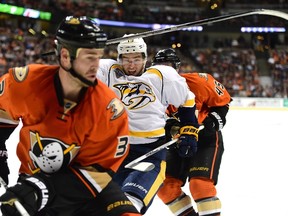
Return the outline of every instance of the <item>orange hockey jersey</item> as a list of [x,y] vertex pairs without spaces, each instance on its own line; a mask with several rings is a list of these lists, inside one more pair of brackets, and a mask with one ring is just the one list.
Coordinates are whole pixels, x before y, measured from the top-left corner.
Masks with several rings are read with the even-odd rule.
[[22,120],[23,126],[20,131],[20,139],[17,149],[17,154],[21,162],[20,172],[30,174],[35,173],[41,170],[46,173],[53,173],[67,166],[72,163],[82,166],[88,166],[96,164],[108,169],[116,171],[128,153],[128,118],[124,107],[113,91],[108,88],[105,84],[99,81],[96,86],[87,88],[78,104],[63,98],[62,89],[58,74],[59,66],[37,65],[28,65],[28,66],[10,69],[8,74],[6,74],[0,78],[0,110],[5,111],[15,120]]
[[[185,78],[188,85],[190,89],[195,95],[196,109],[198,112],[198,123],[202,123],[204,119],[205,119],[209,112],[211,107],[224,106],[230,103],[231,99],[230,95],[222,84],[215,79],[210,74],[204,73],[198,73],[184,73],[179,75]],[[169,112],[176,112],[175,108],[169,107]]]

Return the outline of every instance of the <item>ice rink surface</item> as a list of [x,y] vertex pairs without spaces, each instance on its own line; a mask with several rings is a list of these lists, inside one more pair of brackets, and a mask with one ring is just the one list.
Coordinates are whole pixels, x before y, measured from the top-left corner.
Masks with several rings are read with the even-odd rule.
[[[218,192],[218,196],[222,202],[222,216],[272,216],[270,215],[284,216],[288,215],[287,199],[288,189],[288,177],[287,173],[288,161],[288,110],[264,110],[253,108],[247,110],[230,109],[227,118],[227,124],[223,130],[223,134],[225,150],[220,171],[219,182],[217,186]],[[18,141],[18,134],[16,130],[6,144],[9,152],[9,158],[8,162],[10,167],[11,173],[9,177],[11,185],[15,184],[19,162],[15,155],[16,142]],[[151,207],[144,216],[155,216],[157,215],[168,216],[172,215],[164,204],[156,197]],[[188,184],[183,188],[189,195]]]

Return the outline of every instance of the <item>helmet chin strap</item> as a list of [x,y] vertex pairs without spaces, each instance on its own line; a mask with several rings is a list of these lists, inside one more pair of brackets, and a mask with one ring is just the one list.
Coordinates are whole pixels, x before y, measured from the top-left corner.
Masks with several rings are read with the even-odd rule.
[[71,75],[79,80],[83,83],[89,86],[96,86],[97,84],[97,79],[93,82],[90,81],[81,76],[81,75],[74,70],[73,65],[73,61],[76,59],[73,57],[72,56],[70,61],[71,65],[71,68],[69,69],[65,68],[61,63],[61,61],[59,61],[61,67],[65,69],[66,71],[70,72]]
[[74,70],[73,66],[68,70],[71,74],[71,75],[78,79],[85,84],[89,86],[96,86],[97,84],[97,79],[93,82],[90,81],[86,79],[80,75]]

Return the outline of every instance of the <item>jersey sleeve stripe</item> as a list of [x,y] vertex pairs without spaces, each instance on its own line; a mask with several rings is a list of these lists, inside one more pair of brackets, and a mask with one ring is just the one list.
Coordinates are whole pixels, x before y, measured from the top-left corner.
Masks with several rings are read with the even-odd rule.
[[161,128],[156,130],[150,131],[129,131],[129,135],[131,136],[138,137],[157,137],[162,136],[166,133],[165,132],[164,128]]

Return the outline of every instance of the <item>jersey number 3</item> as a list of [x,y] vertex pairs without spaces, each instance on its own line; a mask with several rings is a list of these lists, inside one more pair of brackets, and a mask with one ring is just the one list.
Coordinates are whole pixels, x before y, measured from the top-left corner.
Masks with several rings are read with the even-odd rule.
[[116,157],[120,157],[124,155],[126,153],[128,145],[128,140],[129,140],[127,136],[122,136],[124,137],[118,137],[118,142],[119,140],[118,144],[117,149],[115,156]]

